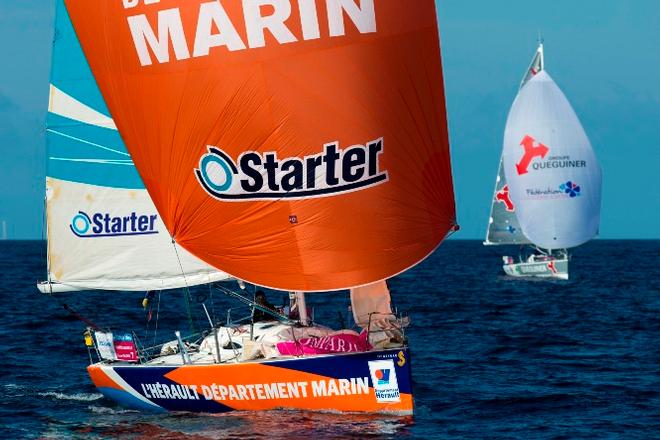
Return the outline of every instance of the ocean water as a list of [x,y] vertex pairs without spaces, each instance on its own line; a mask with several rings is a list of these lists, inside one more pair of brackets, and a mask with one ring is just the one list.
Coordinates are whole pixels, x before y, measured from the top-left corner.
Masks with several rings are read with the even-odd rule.
[[[34,284],[44,275],[45,247],[42,242],[0,242],[0,289],[3,309],[0,318],[0,438],[81,438],[163,439],[252,438],[283,439],[310,438],[508,438],[577,439],[610,438],[643,439],[660,438],[660,241],[594,241],[574,251],[570,281],[536,281],[509,279],[500,273],[501,248],[485,248],[477,241],[448,241],[425,262],[390,282],[395,306],[410,313],[413,325],[408,329],[413,358],[415,416],[406,418],[288,411],[261,413],[233,413],[219,416],[184,414],[154,415],[120,408],[97,393],[86,375],[88,359],[82,336],[85,325],[67,312],[57,300],[38,293]],[[80,314],[105,327],[131,329],[147,339],[154,338],[153,324],[147,329],[140,293],[112,292],[87,292],[58,296]],[[171,340],[175,329],[189,328],[182,292],[172,291],[162,295],[157,340]],[[338,327],[341,313],[346,314],[349,300],[345,293],[328,296],[308,295],[318,322]],[[200,302],[205,300],[217,316],[223,316],[228,305],[236,318],[244,313],[240,306],[203,288],[192,292],[194,312],[200,313]]]

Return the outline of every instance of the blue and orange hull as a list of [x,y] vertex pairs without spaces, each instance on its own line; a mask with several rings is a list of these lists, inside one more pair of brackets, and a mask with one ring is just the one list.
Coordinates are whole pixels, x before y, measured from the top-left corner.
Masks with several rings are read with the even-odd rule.
[[87,367],[91,378],[98,390],[108,398],[130,408],[154,411],[181,411],[215,413],[234,411],[258,411],[274,409],[293,409],[350,412],[381,413],[408,415],[413,413],[413,399],[409,349],[402,349],[316,356],[254,362],[197,365],[167,366],[96,364]]

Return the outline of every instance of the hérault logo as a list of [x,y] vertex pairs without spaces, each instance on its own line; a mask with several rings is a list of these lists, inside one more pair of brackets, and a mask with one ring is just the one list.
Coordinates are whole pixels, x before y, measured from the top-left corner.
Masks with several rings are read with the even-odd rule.
[[377,402],[400,402],[400,391],[398,385],[397,377],[393,359],[388,359],[386,360],[382,360],[368,361],[368,365],[370,372],[372,384]]
[[80,210],[72,219],[70,225],[71,230],[77,237],[87,238],[123,236],[140,235],[157,234],[156,225],[157,215],[140,215],[134,212],[129,215],[123,216],[113,216],[108,213],[95,213],[90,215]]
[[379,138],[364,145],[354,145],[342,150],[338,142],[326,143],[321,153],[300,157],[279,158],[276,151],[261,153],[253,151],[243,152],[235,162],[225,151],[213,146],[207,146],[207,152],[200,158],[199,167],[194,170],[200,184],[207,193],[220,200],[231,201],[315,198],[362,190],[388,181],[388,173],[380,168],[380,157],[384,152],[383,138]]
[[381,385],[385,384],[389,384],[390,379],[390,369],[379,369],[375,371],[375,375],[378,381],[378,384]]

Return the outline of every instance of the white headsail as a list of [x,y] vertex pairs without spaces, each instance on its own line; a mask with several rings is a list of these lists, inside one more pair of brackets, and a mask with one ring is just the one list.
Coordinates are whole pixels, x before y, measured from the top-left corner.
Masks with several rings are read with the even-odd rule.
[[143,290],[176,288],[226,279],[227,275],[205,264],[180,247],[175,249],[169,234],[142,182],[102,97],[83,54],[63,2],[58,0],[53,51],[49,108],[47,120],[47,176],[46,207],[48,242],[48,280],[38,286],[43,293],[93,289],[116,290]]
[[586,134],[569,102],[547,72],[541,71],[529,79],[520,91],[513,104],[507,121],[504,140],[503,163],[511,199],[516,206],[516,214],[524,234],[537,246],[548,249],[569,248],[585,243],[598,233],[601,201],[601,170]]

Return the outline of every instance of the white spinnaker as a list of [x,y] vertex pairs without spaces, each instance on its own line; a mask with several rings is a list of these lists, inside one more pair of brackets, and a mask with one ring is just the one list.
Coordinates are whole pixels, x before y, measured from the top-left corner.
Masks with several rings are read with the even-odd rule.
[[597,235],[599,229],[602,179],[601,170],[586,134],[569,102],[547,72],[542,71],[528,81],[520,91],[513,104],[508,117],[504,138],[503,161],[511,198],[516,205],[518,219],[524,234],[537,246],[548,249],[569,248],[581,245]]

